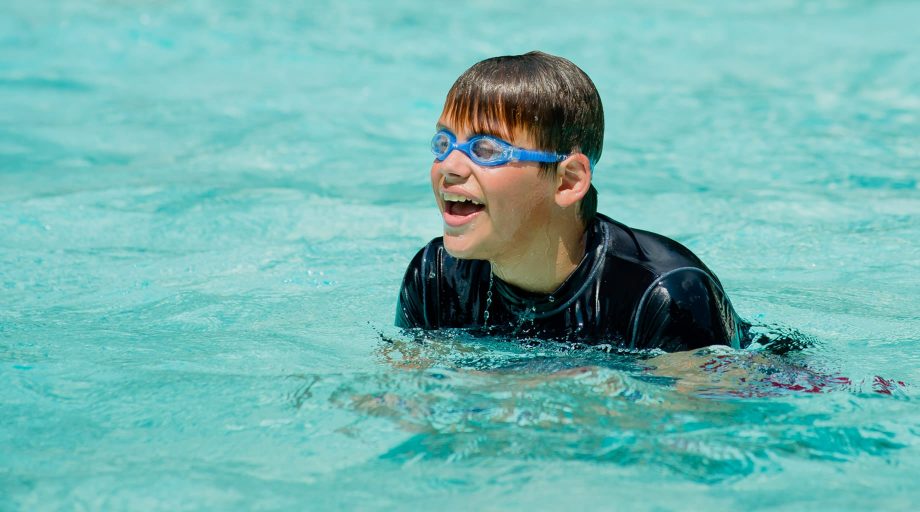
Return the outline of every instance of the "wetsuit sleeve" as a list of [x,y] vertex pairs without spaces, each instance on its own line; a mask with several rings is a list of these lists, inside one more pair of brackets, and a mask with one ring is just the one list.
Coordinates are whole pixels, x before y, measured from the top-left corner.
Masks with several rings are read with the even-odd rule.
[[433,329],[437,327],[433,317],[428,311],[429,307],[427,300],[431,292],[430,288],[432,279],[429,278],[431,265],[428,257],[431,248],[430,244],[419,251],[409,264],[402,283],[397,302],[395,325],[399,327]]
[[687,267],[670,271],[659,278],[646,290],[637,308],[632,331],[632,346],[638,348],[659,348],[669,352],[688,350],[719,344],[740,348],[743,326],[719,283],[706,272],[697,268]]

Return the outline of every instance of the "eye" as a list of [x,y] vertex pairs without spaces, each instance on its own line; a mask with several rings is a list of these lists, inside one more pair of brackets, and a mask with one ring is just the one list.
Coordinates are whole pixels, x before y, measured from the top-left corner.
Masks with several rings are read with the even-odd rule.
[[439,156],[444,155],[450,150],[451,144],[449,136],[442,132],[438,132],[433,138],[431,142],[431,149],[434,154]]
[[473,154],[480,160],[488,162],[500,159],[504,153],[503,147],[495,140],[488,138],[482,138],[475,141],[470,148],[472,154]]

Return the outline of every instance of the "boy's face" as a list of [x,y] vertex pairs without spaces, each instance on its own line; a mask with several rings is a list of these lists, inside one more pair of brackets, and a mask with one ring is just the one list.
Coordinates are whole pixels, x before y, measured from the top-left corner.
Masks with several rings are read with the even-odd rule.
[[[554,205],[555,180],[541,175],[539,164],[531,162],[513,162],[499,167],[485,167],[477,165],[461,151],[454,150],[442,161],[434,160],[431,170],[431,181],[437,204],[444,220],[444,245],[448,252],[455,257],[466,259],[481,259],[495,261],[512,261],[519,254],[540,248],[543,227],[548,224]],[[452,125],[442,117],[438,123],[455,134],[459,144],[476,135]],[[514,139],[506,141],[522,148],[535,149],[532,139],[526,133],[515,133]],[[474,200],[463,203],[458,196]],[[547,247],[551,241],[545,240]]]

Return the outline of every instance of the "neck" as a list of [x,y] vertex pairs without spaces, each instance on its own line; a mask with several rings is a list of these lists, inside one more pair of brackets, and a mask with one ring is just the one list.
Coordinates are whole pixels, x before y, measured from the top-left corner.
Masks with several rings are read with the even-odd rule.
[[555,291],[574,271],[584,257],[586,240],[586,227],[576,216],[548,223],[544,229],[532,234],[528,242],[519,245],[514,252],[490,261],[493,273],[504,281],[529,292],[549,294]]

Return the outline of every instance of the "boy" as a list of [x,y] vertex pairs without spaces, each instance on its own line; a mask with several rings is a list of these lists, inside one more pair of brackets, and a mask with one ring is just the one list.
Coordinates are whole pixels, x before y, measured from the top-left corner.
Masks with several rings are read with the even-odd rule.
[[635,349],[687,350],[720,343],[738,348],[745,344],[748,327],[737,316],[715,275],[687,248],[661,235],[632,229],[596,212],[597,195],[590,178],[602,151],[604,120],[600,97],[590,78],[569,60],[539,52],[493,58],[477,63],[459,77],[449,92],[432,141],[433,160],[431,180],[436,201],[444,220],[444,236],[434,239],[415,256],[406,273],[398,299],[396,325],[429,329],[452,327],[484,329],[491,334],[615,345]]

